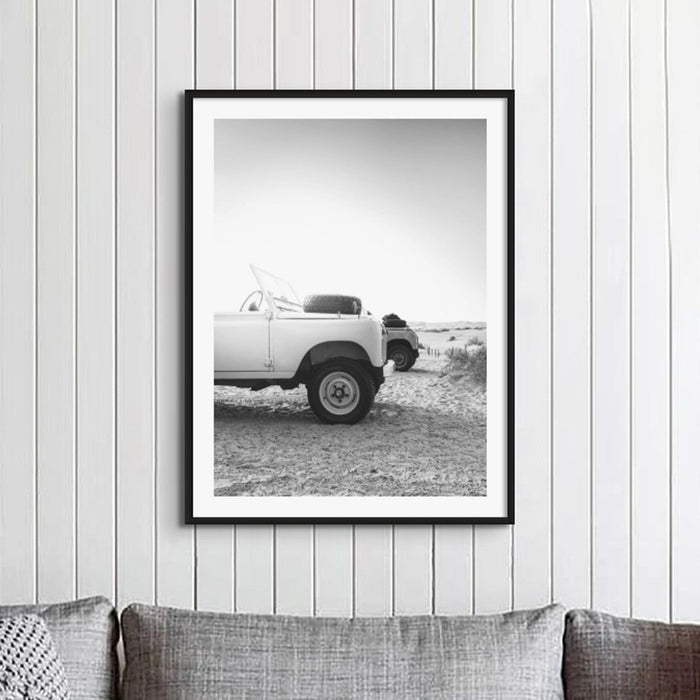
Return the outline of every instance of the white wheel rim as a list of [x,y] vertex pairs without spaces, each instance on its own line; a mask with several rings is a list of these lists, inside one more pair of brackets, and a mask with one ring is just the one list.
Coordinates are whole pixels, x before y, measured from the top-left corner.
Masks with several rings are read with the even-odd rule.
[[325,410],[334,415],[346,415],[354,410],[360,402],[360,391],[358,383],[350,374],[341,371],[337,371],[329,374],[323,379],[319,388],[319,396],[321,403]]

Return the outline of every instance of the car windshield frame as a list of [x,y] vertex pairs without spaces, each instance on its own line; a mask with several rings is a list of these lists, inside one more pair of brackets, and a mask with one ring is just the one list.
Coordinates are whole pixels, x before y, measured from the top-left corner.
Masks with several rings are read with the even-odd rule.
[[296,292],[291,284],[285,279],[272,274],[250,263],[250,268],[265,298],[270,306],[278,311],[297,312],[303,311],[303,307]]

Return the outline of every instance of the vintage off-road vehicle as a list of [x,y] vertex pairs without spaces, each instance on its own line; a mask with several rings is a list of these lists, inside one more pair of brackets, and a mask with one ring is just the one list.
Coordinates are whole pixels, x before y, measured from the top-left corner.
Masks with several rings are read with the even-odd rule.
[[306,297],[302,304],[288,282],[251,265],[258,286],[243,302],[237,312],[215,313],[214,332],[214,383],[258,390],[275,385],[291,390],[302,384],[306,385],[309,403],[314,413],[322,422],[352,424],[364,418],[372,407],[376,393],[384,380],[394,370],[394,362],[386,360],[387,332],[383,324],[362,308],[360,298],[339,295],[322,295]]
[[384,316],[382,320],[387,330],[387,355],[389,359],[393,360],[397,371],[405,372],[411,369],[419,356],[419,341],[417,333],[402,319],[397,315],[393,313]]

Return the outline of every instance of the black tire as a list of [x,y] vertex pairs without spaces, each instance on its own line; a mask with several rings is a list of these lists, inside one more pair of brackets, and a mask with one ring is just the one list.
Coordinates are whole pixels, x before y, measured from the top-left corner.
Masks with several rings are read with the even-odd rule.
[[311,377],[307,385],[308,400],[311,408],[320,421],[329,424],[354,424],[365,417],[374,403],[376,389],[370,373],[358,362],[342,358],[338,358],[313,368]]
[[396,371],[403,372],[407,371],[412,367],[415,362],[414,354],[411,348],[407,343],[401,342],[396,342],[394,343],[390,343],[387,350],[387,358],[394,361]]
[[312,295],[305,297],[303,303],[303,308],[304,312],[313,313],[329,313],[352,314],[358,314],[362,308],[362,302],[358,297],[342,295]]

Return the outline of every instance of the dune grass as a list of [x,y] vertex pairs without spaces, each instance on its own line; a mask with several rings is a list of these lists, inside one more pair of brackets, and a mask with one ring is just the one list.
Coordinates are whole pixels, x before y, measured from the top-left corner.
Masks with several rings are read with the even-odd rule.
[[464,347],[460,348],[452,347],[447,352],[447,359],[440,376],[447,376],[455,379],[466,378],[482,389],[486,387],[487,373],[487,347],[483,340],[472,336]]

